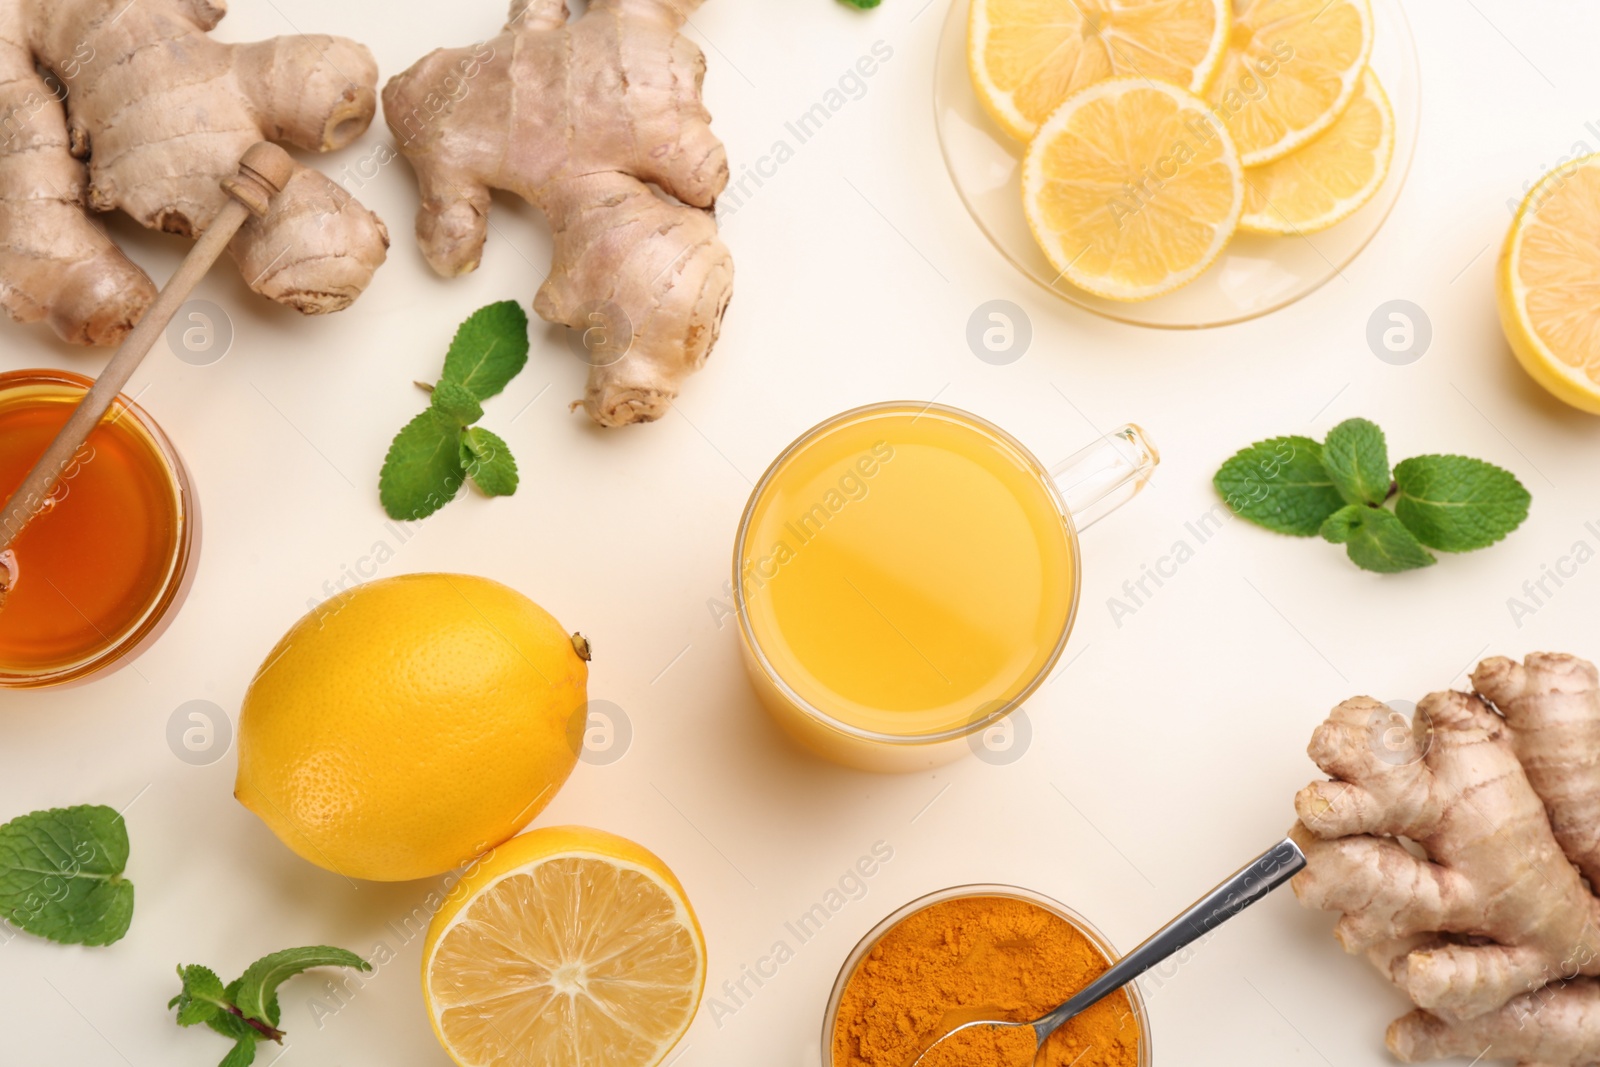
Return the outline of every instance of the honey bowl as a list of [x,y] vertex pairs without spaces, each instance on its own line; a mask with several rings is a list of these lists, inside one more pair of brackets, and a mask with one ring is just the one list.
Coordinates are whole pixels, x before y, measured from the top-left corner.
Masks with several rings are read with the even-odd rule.
[[[42,510],[22,529],[0,562],[6,569],[8,589],[0,609],[0,688],[38,688],[80,681],[129,663],[165,629],[188,590],[198,547],[198,511],[188,474],[177,452],[150,414],[120,395],[65,470]],[[0,498],[10,497],[61,427],[92,382],[79,374],[49,370],[26,370],[0,374]]]

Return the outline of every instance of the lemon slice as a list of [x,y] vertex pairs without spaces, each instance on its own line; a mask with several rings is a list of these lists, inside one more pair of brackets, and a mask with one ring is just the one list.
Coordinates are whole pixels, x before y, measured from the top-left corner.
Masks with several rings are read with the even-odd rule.
[[995,120],[1013,137],[1027,141],[1062,100],[1090,84],[1113,77],[1134,76],[1171,82],[1199,93],[1207,86],[1220,61],[1229,35],[1229,0],[973,0],[969,21],[968,62],[977,95]]
[[1030,145],[1023,164],[1024,211],[1035,237],[1059,275],[1081,289],[1112,300],[1139,301],[1170,292],[1193,280],[1215,260],[1234,233],[1243,205],[1243,171],[1233,142],[1198,96],[1172,85],[1132,78],[1100,82],[1068,99],[1046,122]]
[[1600,415],[1600,155],[1591,155],[1552,171],[1531,190],[1517,214],[1502,253],[1497,278],[1498,302],[1503,329],[1516,356],[1531,376],[1556,397],[1577,408]]
[[485,856],[452,891],[431,924],[423,953],[423,993],[437,1037],[457,1064],[468,1067],[653,1067],[662,1061],[688,1028],[701,998],[705,977],[705,948],[699,925],[679,882],[655,855],[615,835],[578,827],[543,828],[512,839]]
[[1234,0],[1232,31],[1220,68],[1206,95],[1233,135],[1245,167],[1261,166],[1289,154],[1331,126],[1354,98],[1372,48],[1373,24],[1368,0]]
[[1390,103],[1377,77],[1368,69],[1363,75],[1355,98],[1333,125],[1309,143],[1277,161],[1245,171],[1245,208],[1239,229],[1250,232],[1277,235],[1314,233],[1328,228],[1350,216],[1376,194],[1388,175],[1394,149],[1395,123]]

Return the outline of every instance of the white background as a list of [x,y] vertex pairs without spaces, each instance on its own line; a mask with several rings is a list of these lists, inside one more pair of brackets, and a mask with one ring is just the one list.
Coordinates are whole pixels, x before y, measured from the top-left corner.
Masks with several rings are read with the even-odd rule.
[[[0,947],[0,1063],[209,1066],[226,1050],[220,1037],[178,1030],[164,1010],[178,962],[205,962],[230,976],[269,949],[328,941],[368,954],[432,884],[352,884],[297,859],[231,797],[234,754],[195,768],[168,750],[167,720],[186,700],[209,699],[234,716],[253,670],[283,631],[380,540],[399,548],[383,574],[442,569],[485,574],[520,588],[595,643],[591,697],[620,705],[633,722],[633,747],[611,766],[582,765],[539,823],[584,822],[635,838],[665,857],[689,889],[710,939],[710,996],[760,956],[878,840],[895,852],[867,889],[731,1016],[702,1011],[676,1065],[814,1065],[824,999],[846,952],[879,917],[924,892],[967,881],[1015,882],[1083,911],[1125,949],[1286,830],[1294,791],[1315,775],[1303,747],[1330,705],[1357,692],[1395,700],[1458,684],[1478,655],[1553,649],[1600,656],[1600,565],[1588,566],[1518,628],[1506,601],[1600,522],[1600,423],[1551,401],[1518,370],[1500,336],[1491,294],[1495,256],[1511,216],[1506,202],[1600,126],[1599,10],[1578,0],[1411,0],[1425,83],[1421,145],[1409,185],[1385,231],[1342,277],[1291,309],[1240,327],[1182,335],[1114,325],[1071,309],[1012,271],[970,222],[945,176],[931,120],[932,61],[943,1],[893,0],[865,15],[828,0],[712,1],[693,21],[710,63],[706,94],[736,169],[761,155],[879,39],[894,57],[725,227],[737,264],[736,295],[712,361],[661,423],[602,433],[568,410],[586,368],[540,323],[529,368],[488,409],[485,422],[510,440],[525,480],[513,499],[462,498],[398,545],[377,505],[376,476],[391,435],[423,404],[412,378],[433,379],[456,323],[484,302],[531,297],[550,250],[542,220],[523,204],[499,199],[483,269],[459,281],[432,277],[410,235],[416,190],[402,162],[358,190],[394,231],[392,258],[353,310],[310,322],[251,296],[224,267],[201,290],[232,313],[236,343],[220,364],[192,368],[159,347],[132,387],[186,455],[203,501],[205,529],[197,582],[181,616],[136,667],[72,690],[0,695],[0,817],[75,802],[127,806],[138,907],[130,936],[110,949],[66,948],[22,936]],[[782,445],[828,414],[876,399],[936,397],[1000,422],[1051,462],[1122,420],[1142,422],[1166,458],[1147,494],[1085,536],[1084,604],[1066,666],[1029,706],[1032,746],[1007,767],[971,759],[938,773],[882,778],[830,768],[790,750],[759,713],[738,661],[734,627],[715,622],[735,524],[752,482]],[[1358,413],[1386,427],[1395,457],[1439,450],[1479,455],[1514,470],[1534,493],[1532,517],[1506,544],[1395,578],[1358,572],[1337,548],[1231,524],[1119,628],[1105,603],[1214,504],[1209,476],[1232,451],[1261,436],[1325,430]],[[1383,1064],[1382,1031],[1403,1001],[1330,938],[1331,917],[1304,912],[1284,893],[1232,924],[1151,996],[1156,1054],[1167,1064]],[[240,41],[299,30],[344,33],[370,44],[387,78],[436,46],[467,44],[498,29],[498,2],[239,0],[217,36]],[[290,1065],[447,1065],[423,1018],[415,940],[319,1030],[308,1005],[319,978],[285,987]],[[1008,367],[981,363],[964,340],[971,311],[994,297],[1016,301],[1032,316],[1033,347]],[[1380,363],[1364,340],[1369,314],[1396,297],[1416,301],[1432,319],[1433,347],[1411,366]],[[105,356],[56,345],[43,327],[0,326],[0,368],[67,367],[93,374]],[[186,246],[115,223],[114,233],[161,280]],[[326,166],[353,166],[389,138],[381,123]]]

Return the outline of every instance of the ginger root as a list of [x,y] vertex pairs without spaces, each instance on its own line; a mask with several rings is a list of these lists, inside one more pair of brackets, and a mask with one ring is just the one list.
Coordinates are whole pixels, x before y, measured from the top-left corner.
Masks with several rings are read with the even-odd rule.
[[706,62],[699,48],[679,31],[700,0],[591,0],[583,16],[571,21],[565,0],[514,0],[506,30],[476,47],[437,50],[389,82],[383,93],[386,119],[419,182],[422,200],[415,227],[425,258],[439,274],[452,277],[477,268],[486,236],[491,188],[510,191],[541,209],[554,232],[553,264],[532,305],[543,319],[583,331],[591,367],[582,405],[594,421],[607,427],[657,419],[664,414],[686,377],[703,364],[718,334],[732,288],[732,263],[711,211],[728,178],[727,160],[699,95]]
[[1461,1054],[1546,1067],[1583,1067],[1600,1059],[1600,902],[1593,891],[1600,803],[1600,680],[1593,665],[1566,654],[1533,654],[1522,665],[1500,657],[1482,662],[1472,675],[1476,693],[1442,692],[1425,697],[1409,730],[1395,711],[1367,697],[1352,698],[1337,707],[1315,733],[1308,753],[1333,780],[1312,783],[1297,795],[1295,836],[1308,856],[1308,867],[1292,883],[1303,904],[1342,913],[1334,932],[1347,951],[1365,953],[1420,1009],[1391,1025],[1387,1045],[1406,1063]]
[[[155,286],[85,214],[120,209],[146,227],[195,237],[227,201],[219,182],[235,173],[244,150],[263,138],[321,151],[342,147],[363,133],[375,114],[377,70],[371,54],[360,44],[327,36],[294,36],[245,45],[221,44],[206,36],[226,12],[225,0],[5,0],[0,9],[0,304],[18,322],[47,321],[64,340],[82,344],[115,345],[129,332],[155,296]],[[266,218],[250,220],[229,246],[251,289],[308,314],[339,310],[359,296],[384,258],[389,239],[381,221],[321,173],[299,167]]]
[[1452,1025],[1419,1009],[1390,1025],[1387,1045],[1404,1062],[1413,1063],[1459,1056],[1475,1058],[1488,1052],[1485,1058],[1513,1060],[1526,1067],[1579,1067],[1600,1062],[1600,983],[1586,977],[1554,984],[1512,1000],[1498,1010]]

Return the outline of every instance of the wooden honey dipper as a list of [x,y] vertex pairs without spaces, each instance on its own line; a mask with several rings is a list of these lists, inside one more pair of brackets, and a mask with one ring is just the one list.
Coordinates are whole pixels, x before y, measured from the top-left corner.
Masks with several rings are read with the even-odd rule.
[[60,431],[0,511],[0,607],[17,578],[18,567],[10,548],[26,525],[43,511],[62,475],[196,285],[221,256],[234,236],[249,218],[266,216],[273,196],[282,190],[294,172],[295,162],[280,146],[260,141],[244,151],[238,174],[220,182],[229,198],[81,400]]

